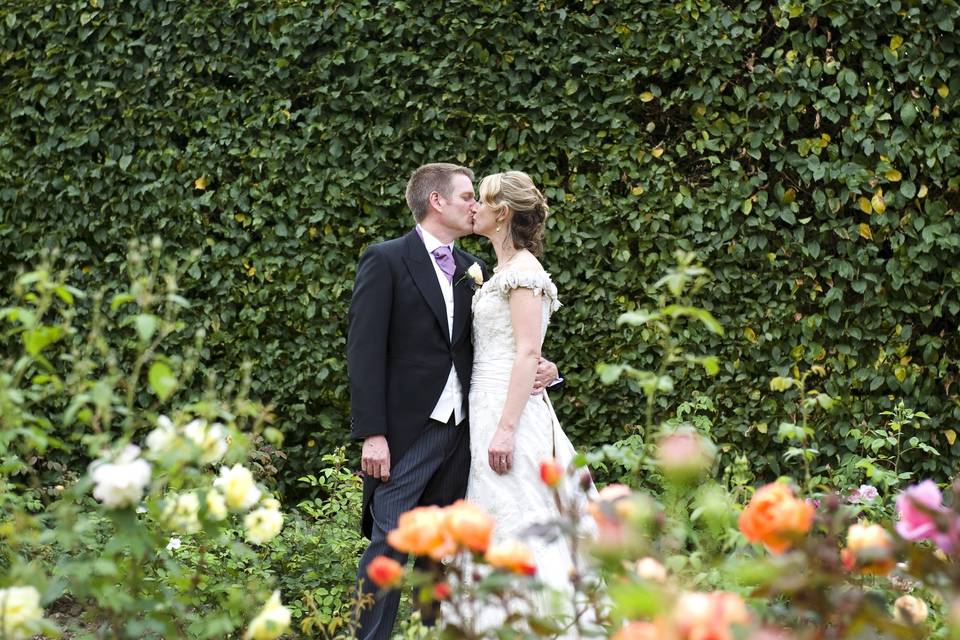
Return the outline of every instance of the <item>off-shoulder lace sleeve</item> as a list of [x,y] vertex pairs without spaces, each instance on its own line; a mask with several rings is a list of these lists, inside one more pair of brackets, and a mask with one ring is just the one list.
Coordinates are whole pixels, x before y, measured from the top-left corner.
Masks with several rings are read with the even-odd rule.
[[511,290],[518,288],[527,288],[532,290],[534,294],[538,296],[542,295],[549,301],[551,314],[560,308],[561,304],[558,298],[558,291],[547,272],[536,270],[508,270],[496,274],[496,282],[492,283],[502,295],[507,296]]

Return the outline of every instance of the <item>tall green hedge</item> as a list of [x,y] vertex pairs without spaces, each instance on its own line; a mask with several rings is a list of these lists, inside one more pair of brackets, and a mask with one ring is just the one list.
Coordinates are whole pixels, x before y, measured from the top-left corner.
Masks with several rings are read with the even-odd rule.
[[[76,285],[94,289],[121,280],[127,239],[160,234],[171,257],[203,251],[183,284],[193,326],[207,329],[206,365],[222,383],[236,378],[245,358],[255,363],[255,396],[273,403],[286,439],[286,479],[319,466],[320,453],[346,440],[348,403],[344,359],[346,316],[356,261],[366,244],[403,233],[412,223],[403,203],[404,179],[422,162],[446,160],[471,164],[479,174],[521,168],[543,186],[552,205],[546,259],[566,305],[557,316],[544,351],[560,363],[569,385],[558,406],[562,421],[579,445],[616,441],[642,420],[641,397],[623,385],[602,387],[593,371],[598,360],[649,364],[657,355],[643,335],[614,326],[619,312],[649,301],[647,285],[661,276],[675,249],[695,250],[716,277],[698,300],[727,327],[723,338],[688,329],[693,350],[718,353],[723,365],[717,377],[691,372],[663,408],[699,388],[717,401],[716,436],[721,442],[748,451],[760,470],[778,472],[783,447],[763,432],[790,412],[794,398],[769,391],[770,377],[821,364],[827,376],[813,381],[843,402],[817,425],[823,462],[855,445],[846,432],[853,426],[880,423],[879,413],[900,398],[932,415],[922,435],[949,456],[911,461],[916,467],[942,475],[953,468],[960,444],[947,444],[947,430],[958,428],[958,373],[960,125],[956,117],[960,83],[960,10],[955,0],[866,0],[542,2],[234,0],[223,2],[5,0],[0,11],[0,271],[3,283],[52,246],[76,256]],[[467,240],[468,248],[490,256],[484,244]],[[203,387],[200,377],[182,398]]]

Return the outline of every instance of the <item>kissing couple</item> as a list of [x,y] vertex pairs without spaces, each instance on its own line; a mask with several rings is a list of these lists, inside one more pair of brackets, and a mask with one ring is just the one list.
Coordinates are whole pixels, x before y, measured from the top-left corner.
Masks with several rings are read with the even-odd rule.
[[[531,525],[556,520],[560,514],[549,488],[539,480],[539,461],[553,456],[565,467],[575,454],[543,390],[560,382],[557,365],[541,357],[541,348],[552,313],[560,307],[557,289],[538,259],[543,252],[545,223],[549,210],[545,197],[524,172],[512,171],[484,176],[475,195],[472,169],[453,164],[433,163],[416,168],[406,186],[406,201],[417,225],[407,235],[369,246],[360,258],[349,313],[347,356],[351,396],[351,439],[362,441],[361,465],[364,476],[362,532],[371,540],[359,563],[358,578],[365,593],[375,594],[374,605],[361,611],[358,638],[388,640],[395,622],[400,596],[397,589],[378,594],[366,575],[367,565],[381,554],[405,563],[406,555],[391,548],[385,539],[403,513],[422,505],[446,506],[464,497],[495,518],[494,543],[517,538]],[[553,541],[536,540],[530,544],[540,581],[561,588],[568,582],[572,559],[563,537]],[[488,238],[497,259],[492,270],[480,259],[454,246],[457,239],[472,233]],[[437,612],[435,608],[424,613],[426,622]]]

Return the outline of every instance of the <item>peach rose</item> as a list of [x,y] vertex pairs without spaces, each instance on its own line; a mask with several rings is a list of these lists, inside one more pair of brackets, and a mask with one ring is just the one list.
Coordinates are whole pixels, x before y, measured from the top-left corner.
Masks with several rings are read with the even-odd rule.
[[847,534],[847,547],[840,553],[844,566],[849,570],[856,570],[862,573],[881,575],[887,575],[895,565],[895,561],[892,556],[893,542],[891,535],[880,525],[867,523],[851,525]]
[[401,515],[399,519],[397,528],[387,534],[387,543],[398,551],[423,556],[428,556],[436,560],[440,560],[456,552],[457,546],[446,526],[446,513],[438,506],[427,506],[416,508]]
[[670,637],[663,628],[663,624],[657,624],[652,622],[637,621],[630,622],[620,629],[612,638],[612,640],[666,640]]
[[444,510],[446,515],[446,528],[455,542],[474,552],[481,553],[486,551],[490,543],[491,535],[495,525],[493,518],[480,508],[463,500],[459,500]]
[[373,559],[367,567],[366,573],[372,582],[380,588],[391,588],[398,585],[402,579],[404,570],[400,563],[393,559],[382,555]]
[[493,567],[524,575],[533,575],[537,572],[531,551],[527,546],[517,540],[511,540],[490,547],[485,555],[486,562]]
[[731,640],[735,637],[731,625],[749,625],[750,615],[743,600],[736,594],[728,592],[688,592],[681,595],[676,604],[673,614],[674,629],[679,637],[685,640]]
[[564,468],[553,458],[546,458],[540,461],[539,469],[542,482],[549,487],[553,488],[559,485],[564,475]]
[[771,553],[778,554],[789,549],[798,537],[809,531],[812,525],[814,510],[812,505],[795,497],[791,488],[783,483],[771,483],[757,490],[748,505],[741,513],[739,519],[739,529],[749,541],[762,543]]
[[661,583],[665,583],[667,579],[667,571],[663,564],[651,557],[644,557],[636,562],[635,569],[638,577],[651,581]]

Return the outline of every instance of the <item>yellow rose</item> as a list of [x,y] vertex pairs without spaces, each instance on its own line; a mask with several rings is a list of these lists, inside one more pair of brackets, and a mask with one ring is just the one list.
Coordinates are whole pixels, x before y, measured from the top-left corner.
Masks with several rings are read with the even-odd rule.
[[39,605],[40,599],[39,592],[32,586],[27,587],[11,587],[0,591],[0,635],[9,640],[24,640],[34,635],[31,625],[42,618],[43,612]]
[[226,518],[228,514],[226,502],[222,493],[212,488],[206,495],[206,501],[207,513],[210,520],[216,521],[220,521]]
[[244,521],[246,529],[246,539],[255,544],[263,544],[270,541],[279,534],[282,528],[283,520],[282,514],[279,510],[260,507],[247,514]]
[[280,603],[280,591],[274,591],[264,608],[252,621],[244,636],[244,640],[275,640],[289,629],[291,618],[290,611]]
[[220,475],[214,482],[214,486],[220,489],[224,494],[228,508],[233,511],[244,511],[249,509],[259,500],[261,493],[256,486],[251,472],[240,464],[236,464],[231,468],[221,467]]

